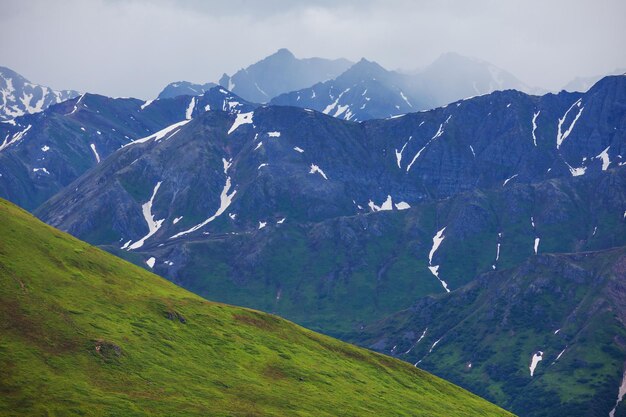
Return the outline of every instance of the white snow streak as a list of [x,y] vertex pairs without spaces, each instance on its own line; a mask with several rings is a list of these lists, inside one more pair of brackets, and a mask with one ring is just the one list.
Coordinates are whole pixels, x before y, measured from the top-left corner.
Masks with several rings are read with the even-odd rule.
[[90,146],[93,152],[96,159],[97,163],[100,163],[100,157],[97,151],[95,144],[91,143]]
[[268,136],[271,137],[279,137],[281,136],[281,132],[275,131],[271,131],[273,132],[268,132]]
[[562,355],[563,355],[566,350],[567,349],[563,349],[557,356],[553,363],[554,363],[559,360]]
[[179,131],[177,129],[183,126],[189,122],[189,120],[185,120],[178,122],[166,127],[163,129],[153,134],[143,138],[131,142],[121,147],[124,147],[140,143],[144,143],[151,140],[158,141],[162,139],[168,135],[172,131],[176,130],[175,132],[171,134],[168,138],[172,136]]
[[435,347],[440,341],[442,339],[438,339],[438,340],[434,342],[429,351],[429,353],[431,353]]
[[301,148],[296,146],[297,147],[292,148],[297,152],[302,153],[305,151]]
[[538,113],[534,113],[532,121],[532,134],[534,146],[537,147],[537,142],[535,133],[537,127],[536,120],[539,115],[541,111],[536,112]]
[[140,107],[141,110],[143,110],[147,107],[151,105],[151,104],[156,100],[152,99],[144,102]]
[[194,97],[193,96],[186,110],[185,117],[186,120],[191,120],[193,111],[195,107],[196,102],[196,98]]
[[0,151],[1,151],[13,144],[21,140],[27,133],[30,130],[31,126],[30,123],[25,129],[21,131],[14,134],[13,135],[10,141],[8,135],[0,146]]
[[163,223],[164,219],[159,220],[155,220],[154,215],[152,212],[152,207],[154,199],[162,183],[163,182],[159,181],[154,188],[153,192],[151,196],[150,200],[142,205],[142,212],[145,220],[148,226],[149,230],[148,234],[136,242],[129,246],[128,250],[133,250],[142,247],[145,241],[157,232]]
[[177,238],[184,235],[195,231],[203,227],[207,224],[211,222],[221,215],[228,208],[231,203],[233,198],[238,191],[234,190],[229,195],[229,191],[231,187],[231,178],[227,177],[225,185],[220,195],[220,206],[216,212],[210,217],[201,223],[192,227],[189,229],[174,235],[169,239]]
[[609,417],[614,417],[615,412],[617,408],[617,407],[623,399],[626,394],[626,372],[625,370],[623,377],[622,382],[618,390],[618,397],[615,406],[611,411],[609,414]]
[[427,327],[423,332],[421,336],[418,339],[405,353],[406,354],[410,353],[410,352],[425,336],[428,329]]
[[536,237],[534,241],[534,254],[537,255],[538,253],[538,249],[540,241],[540,238],[538,237]]
[[401,169],[401,165],[402,155],[405,149],[408,144],[412,139],[412,136],[410,136],[403,146],[399,152],[397,151],[399,150],[395,149],[395,153],[398,167],[399,168]]
[[223,166],[223,170],[225,174],[227,174],[229,169],[232,165],[232,158],[228,160],[227,160],[224,158],[222,158]]
[[444,227],[436,233],[436,234],[433,238],[433,244],[431,249],[429,253],[429,264],[428,268],[431,272],[440,282],[446,292],[450,292],[447,283],[439,277],[438,269],[439,271],[439,265],[432,265],[432,259],[434,255],[440,246],[443,241],[445,237],[443,234],[446,228]]
[[444,125],[447,124],[452,116],[449,116],[444,123],[441,123],[438,130],[435,134],[417,153],[414,157],[411,162],[407,167],[407,172],[409,172],[412,166],[419,157],[424,150],[435,140],[441,136],[444,132]]
[[507,183],[513,179],[518,176],[518,174],[514,174],[514,175],[508,178],[504,181],[502,187],[506,186]]
[[267,222],[259,222],[258,230],[259,228],[259,230],[264,228],[265,226],[266,228]]
[[[581,99],[579,99],[567,110],[563,117],[558,120],[558,128],[557,137],[556,141],[557,149],[559,149],[564,140],[567,138],[573,129],[584,108],[585,107],[581,107]],[[579,111],[570,125],[568,129],[564,132],[562,132],[562,126],[567,117],[568,113],[576,106],[579,107]]]

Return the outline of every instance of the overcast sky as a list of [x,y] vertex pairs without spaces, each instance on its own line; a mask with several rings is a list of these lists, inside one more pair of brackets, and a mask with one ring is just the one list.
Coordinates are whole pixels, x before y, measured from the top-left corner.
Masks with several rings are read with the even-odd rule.
[[430,0],[309,0],[226,0],[0,0],[0,24],[3,30],[0,45],[0,65],[14,69],[32,81],[60,89],[75,89],[114,96],[153,97],[169,82],[179,80],[198,82],[215,81],[225,72],[230,74],[286,46],[298,57],[344,57],[355,60],[365,57],[391,69],[412,69],[427,65],[443,53],[450,51],[486,60],[509,71],[528,84],[556,90],[576,76],[602,74],[626,65],[626,0]]

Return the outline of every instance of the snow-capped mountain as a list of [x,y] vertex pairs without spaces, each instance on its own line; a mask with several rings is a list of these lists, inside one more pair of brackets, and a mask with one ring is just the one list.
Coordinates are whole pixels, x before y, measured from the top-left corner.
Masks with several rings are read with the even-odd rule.
[[10,121],[17,117],[27,114],[41,112],[51,105],[57,103],[76,97],[79,93],[72,90],[65,90],[57,91],[45,86],[35,84],[29,81],[16,72],[8,68],[0,66],[0,121]]

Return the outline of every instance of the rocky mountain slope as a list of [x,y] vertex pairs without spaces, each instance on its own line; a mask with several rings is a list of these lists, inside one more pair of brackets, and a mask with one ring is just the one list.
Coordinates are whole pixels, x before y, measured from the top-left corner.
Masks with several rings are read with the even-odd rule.
[[408,309],[367,327],[353,336],[353,340],[377,350],[404,359],[474,391],[522,416],[617,416],[626,414],[626,405],[618,401],[626,376],[625,362],[626,356],[626,247],[572,254],[548,254],[531,257],[513,268],[481,275],[477,280],[448,295],[419,299]]
[[57,91],[45,86],[32,83],[11,69],[4,67],[0,67],[0,122],[10,122],[15,118],[27,114],[37,113],[43,111],[51,105],[73,98],[79,95],[77,91],[67,90]]
[[47,226],[8,202],[0,200],[0,309],[3,319],[0,325],[0,365],[4,372],[0,384],[0,414],[13,416],[55,414],[72,415],[221,415],[280,416],[293,414],[312,416],[449,415],[507,416],[511,414],[451,384],[402,362],[320,335],[268,314],[206,301],[162,279]]
[[92,94],[85,94],[52,107],[43,112],[17,118],[12,124],[0,124],[0,197],[6,198],[28,209],[33,209],[91,168],[97,165],[113,152],[134,141],[154,135],[160,137],[175,134],[178,129],[198,114],[213,109],[234,113],[253,109],[255,106],[218,87],[199,97],[180,96],[173,99],[153,100],[145,102],[134,99],[114,99]]

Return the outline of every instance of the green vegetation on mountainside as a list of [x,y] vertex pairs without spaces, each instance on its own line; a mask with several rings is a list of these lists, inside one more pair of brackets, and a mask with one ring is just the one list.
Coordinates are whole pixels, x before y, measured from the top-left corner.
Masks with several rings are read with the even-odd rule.
[[0,382],[0,415],[102,415],[113,416],[166,415],[259,416],[311,415],[374,416],[388,415],[435,416],[503,416],[511,414],[451,384],[402,362],[320,335],[268,314],[206,301],[150,273],[45,225],[6,201],[0,200]]

